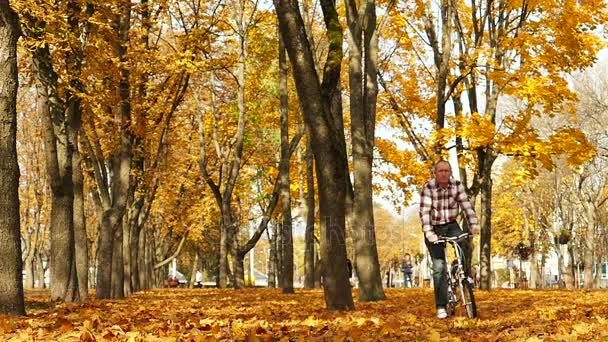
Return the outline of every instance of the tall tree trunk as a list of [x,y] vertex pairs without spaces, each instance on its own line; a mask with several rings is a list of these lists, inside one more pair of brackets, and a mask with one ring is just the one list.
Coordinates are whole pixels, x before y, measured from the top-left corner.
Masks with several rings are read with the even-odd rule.
[[50,229],[50,242],[51,250],[50,257],[51,299],[69,302],[78,301],[78,283],[75,270],[74,222],[73,212],[74,198],[72,176],[72,139],[70,139],[71,131],[69,120],[64,113],[65,109],[63,104],[59,98],[57,88],[58,78],[52,67],[48,44],[46,46],[37,48],[34,52],[33,64],[36,72],[37,107],[44,126],[44,138],[46,165],[52,195]]
[[[71,89],[67,91],[67,116],[70,127],[70,136],[72,147],[70,159],[71,159],[73,191],[73,215],[75,254],[75,261],[80,301],[88,301],[88,250],[84,209],[83,177],[79,147],[79,134],[82,124],[82,112],[80,94],[75,92],[83,92],[83,86],[80,78],[84,56],[84,51],[90,30],[90,25],[85,19],[81,25],[82,15],[82,8],[77,0],[69,0],[67,8],[67,22],[72,32],[80,35],[80,45],[74,48],[74,52],[66,55],[66,67]],[[94,11],[94,6],[90,3],[85,6],[86,19],[90,18]]]
[[281,278],[283,293],[294,293],[293,282],[294,261],[293,256],[292,220],[291,207],[290,184],[290,167],[289,138],[289,105],[287,79],[288,68],[283,37],[279,31],[279,79],[280,113],[281,156],[279,169],[280,177],[280,190],[282,206],[282,227],[281,232],[283,245],[282,252],[282,267]]
[[[129,129],[131,114],[129,70],[126,66],[120,66],[120,78],[116,89],[118,94],[118,105],[115,118],[120,138],[120,148],[111,156],[111,160],[106,162],[101,154],[96,156],[95,176],[103,207],[98,247],[97,282],[96,299],[102,299],[112,298],[112,274],[123,274],[121,263],[121,271],[113,270],[114,237],[117,229],[121,229],[122,221],[127,205],[132,154],[132,135]],[[131,2],[120,3],[120,9],[113,23],[114,32],[117,36],[113,46],[119,62],[126,64],[131,16]],[[102,176],[102,168],[109,164],[112,169],[112,178],[108,180]],[[95,155],[89,147],[89,155]],[[118,295],[123,291],[113,293]]]
[[493,162],[495,158],[492,154],[491,149],[486,151],[478,151],[478,158],[480,162],[481,194],[481,221],[480,254],[479,258],[480,262],[480,288],[486,290],[490,290],[492,285],[491,252],[491,224],[492,202],[492,187],[491,170]]
[[18,83],[17,57],[16,46],[20,33],[17,16],[10,7],[8,1],[0,1],[0,124],[0,179],[3,179],[0,183],[0,249],[2,257],[0,264],[0,314],[25,315],[22,271],[23,267],[22,263],[20,232],[19,193],[19,168],[17,159],[16,140],[17,123],[16,102]]
[[368,0],[362,1],[358,10],[355,1],[347,1],[347,16],[350,33],[349,46],[350,57],[349,62],[350,102],[353,159],[354,187],[354,214],[352,226],[355,250],[355,261],[359,286],[359,301],[375,301],[385,299],[380,272],[376,242],[373,211],[372,180],[373,148],[374,150],[377,86],[377,46],[375,0]]
[[88,256],[88,245],[85,221],[83,185],[83,177],[81,165],[81,157],[77,147],[77,139],[72,157],[72,174],[74,186],[74,231],[75,247],[76,267],[78,282],[79,296],[81,301],[88,301],[88,275],[89,271]]
[[286,42],[286,46],[293,69],[293,73],[307,129],[311,134],[313,152],[316,163],[316,171],[319,188],[319,202],[321,222],[321,252],[324,263],[323,267],[325,300],[328,310],[347,310],[354,309],[354,305],[346,267],[345,228],[345,202],[347,187],[348,167],[340,136],[344,137],[344,132],[337,129],[331,111],[331,101],[340,79],[340,67],[342,59],[342,32],[334,2],[330,0],[321,0],[330,45],[327,63],[325,65],[323,84],[320,84],[315,68],[314,61],[299,8],[295,2],[287,0],[274,0],[281,31]]
[[305,273],[304,288],[314,288],[315,284],[314,278],[315,272],[315,246],[314,235],[315,213],[315,191],[314,184],[313,161],[313,157],[310,136],[308,136],[307,139],[305,159],[306,161],[306,181],[307,185],[306,206],[306,218],[305,241]]

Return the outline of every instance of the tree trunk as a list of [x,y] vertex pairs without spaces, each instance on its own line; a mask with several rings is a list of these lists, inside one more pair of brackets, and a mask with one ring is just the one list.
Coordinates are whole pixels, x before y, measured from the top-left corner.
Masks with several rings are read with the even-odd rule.
[[111,298],[116,299],[121,299],[125,297],[124,286],[124,269],[123,246],[123,233],[122,224],[119,224],[117,228],[114,231],[114,238],[112,260],[111,290]]
[[149,272],[151,263],[151,256],[149,252],[150,247],[150,243],[148,243],[147,235],[147,231],[144,229],[140,229],[139,234],[138,246],[136,247],[139,251],[137,260],[138,270],[136,274],[138,279],[138,285],[137,291],[151,288],[151,281],[150,283],[151,273]]
[[58,96],[57,86],[58,82],[57,75],[52,68],[50,52],[48,45],[34,50],[33,55],[33,63],[36,77],[37,103],[38,114],[43,119],[46,167],[51,190],[50,244],[51,248],[50,259],[51,299],[69,302],[78,301],[77,279],[75,269],[75,260],[73,202],[74,198],[72,178],[72,149],[73,149],[69,119],[64,113],[65,108]]
[[273,227],[274,228],[273,233],[273,237],[275,252],[275,256],[274,260],[275,262],[274,266],[275,276],[277,280],[277,287],[282,288],[284,287],[283,282],[283,278],[282,274],[283,270],[283,246],[284,248],[283,240],[282,229],[282,224],[277,221]]
[[[112,291],[113,282],[111,275],[115,274],[124,276],[121,256],[120,270],[113,270],[113,251],[118,251],[114,247],[114,238],[117,229],[121,229],[120,235],[122,236],[122,220],[127,206],[132,155],[132,135],[129,129],[129,123],[131,119],[131,112],[129,71],[126,67],[120,66],[120,78],[116,90],[118,94],[118,106],[115,117],[116,123],[119,127],[120,149],[111,156],[109,161],[105,161],[104,157],[100,155],[95,156],[98,164],[103,164],[95,169],[98,190],[100,194],[103,210],[99,234],[98,253],[97,289],[96,294],[96,299],[106,299],[111,298],[112,294],[124,295],[124,291]],[[130,2],[121,5],[113,27],[117,36],[113,46],[119,62],[125,63],[127,59],[127,48],[129,37],[131,14]],[[109,164],[112,170],[112,176],[109,182],[102,176],[100,168]],[[121,246],[120,254],[122,255],[122,240],[117,241]],[[89,150],[89,155],[94,156],[93,152]],[[121,278],[121,289],[123,279]]]
[[594,283],[593,273],[595,266],[595,260],[594,256],[595,246],[595,208],[593,204],[589,201],[585,206],[587,220],[586,234],[584,235],[584,239],[583,258],[585,267],[584,268],[584,288],[589,289],[594,287],[595,281]]
[[306,179],[307,184],[306,207],[306,218],[305,241],[305,273],[304,288],[315,288],[315,247],[314,235],[315,213],[315,191],[314,184],[313,161],[313,157],[310,137],[307,137],[306,154],[305,158],[306,162]]
[[282,227],[281,232],[283,245],[282,252],[282,264],[281,281],[283,293],[294,293],[293,282],[294,261],[293,256],[292,220],[291,207],[290,184],[290,167],[289,138],[289,106],[287,78],[288,69],[283,36],[279,33],[279,85],[280,107],[280,124],[281,146],[281,157],[279,169],[281,202],[282,202]]
[[491,264],[491,222],[492,200],[492,188],[491,169],[494,158],[489,152],[482,151],[478,151],[478,158],[481,162],[480,166],[481,190],[481,221],[480,254],[479,258],[480,262],[480,288],[486,290],[491,289],[492,280],[491,277],[492,273]]
[[188,288],[192,289],[196,279],[195,277],[198,269],[198,252],[193,253],[195,254],[192,262],[190,270],[191,270],[190,279],[188,284]]
[[113,262],[112,262],[114,249],[113,244],[114,237],[113,230],[114,223],[112,222],[111,211],[103,211],[98,234],[99,236],[97,246],[97,258],[96,295],[96,299],[107,299],[111,298],[111,283]]
[[385,299],[380,272],[376,242],[373,211],[372,178],[373,151],[374,147],[377,87],[377,36],[375,31],[376,17],[374,0],[367,0],[361,2],[359,11],[354,3],[347,1],[347,15],[350,33],[349,48],[350,56],[349,61],[350,103],[354,176],[353,222],[352,226],[355,250],[355,261],[359,286],[359,301],[375,301]]
[[236,253],[236,254],[233,258],[233,277],[236,281],[235,284],[238,284],[234,287],[239,289],[245,287],[244,276],[245,275],[244,270],[244,254]]
[[276,223],[273,222],[272,226],[272,235],[267,230],[267,235],[269,243],[269,249],[268,270],[267,274],[268,278],[268,286],[273,288],[277,286],[276,281],[276,271],[277,259],[276,254],[277,256],[276,247],[276,234],[277,230],[276,227]]
[[36,257],[36,261],[35,262],[37,271],[35,272],[37,276],[38,280],[39,288],[43,289],[46,288],[45,275],[46,269],[45,267],[42,253],[38,253]]
[[345,134],[337,129],[331,111],[331,101],[339,81],[342,52],[342,32],[334,2],[330,0],[321,0],[321,6],[323,11],[330,42],[330,47],[322,85],[320,84],[315,69],[314,61],[304,28],[304,24],[297,3],[287,0],[274,0],[280,26],[293,69],[293,73],[306,125],[311,135],[313,153],[316,161],[316,172],[318,181],[321,224],[321,253],[323,261],[332,260],[332,262],[324,264],[324,291],[327,308],[331,310],[347,310],[354,309],[354,305],[346,267],[345,228],[345,204],[348,167],[340,137]]
[[131,271],[132,263],[130,249],[130,228],[128,215],[123,215],[123,222],[121,228],[122,232],[121,237],[121,249],[122,247],[121,253],[123,261],[121,266],[123,270],[123,294],[126,298],[132,294],[131,277],[132,279]]
[[81,301],[88,301],[88,275],[89,271],[88,262],[88,243],[85,223],[83,185],[83,176],[81,166],[81,157],[76,147],[73,154],[73,165],[74,199],[74,230],[75,246],[76,266],[78,282],[79,295]]
[[19,170],[16,146],[17,117],[16,108],[16,100],[18,85],[18,78],[16,45],[20,34],[17,16],[10,7],[8,1],[0,1],[0,128],[0,190],[0,250],[3,256],[0,266],[0,314],[25,315],[22,272],[23,266],[21,253],[19,199],[18,189],[19,185]]
[[37,205],[32,224],[32,228],[34,236],[33,241],[30,241],[26,256],[24,262],[24,267],[26,274],[26,279],[25,288],[34,288],[35,284],[36,270],[36,257],[38,253],[39,249],[39,238],[41,231],[41,226],[40,217],[42,208],[42,204],[40,200],[37,200]]
[[530,267],[530,272],[528,282],[529,288],[535,289],[540,287],[539,274],[539,268],[537,258],[537,254],[536,249],[533,245],[531,248],[530,259],[529,258]]
[[130,282],[131,286],[131,291],[134,293],[142,290],[143,289],[140,275],[140,271],[143,267],[142,258],[144,251],[140,244],[140,238],[142,229],[138,224],[130,225],[129,240],[129,250],[131,266],[130,272],[131,278]]
[[24,270],[26,275],[26,279],[24,287],[27,288],[34,288],[35,283],[34,264],[34,254],[32,254],[32,255],[25,259],[24,264],[23,262]]
[[[219,288],[227,288],[228,264],[228,251],[229,247],[228,242],[228,236],[227,229],[224,223],[221,224],[220,246],[220,250],[219,273]],[[225,218],[223,221],[226,222]]]

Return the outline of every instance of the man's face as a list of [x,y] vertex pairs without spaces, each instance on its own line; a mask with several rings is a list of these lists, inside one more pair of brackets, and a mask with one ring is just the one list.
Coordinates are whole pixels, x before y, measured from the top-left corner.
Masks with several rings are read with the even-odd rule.
[[444,162],[441,162],[436,165],[435,170],[435,178],[438,184],[442,186],[446,186],[448,184],[451,173],[450,168],[448,163]]

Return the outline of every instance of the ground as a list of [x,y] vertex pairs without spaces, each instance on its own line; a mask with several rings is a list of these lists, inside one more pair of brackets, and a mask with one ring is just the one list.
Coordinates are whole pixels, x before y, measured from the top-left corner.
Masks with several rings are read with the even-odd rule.
[[40,291],[27,292],[26,299],[28,317],[19,318],[0,316],[0,341],[239,341],[515,341],[608,341],[608,291],[529,290],[509,290],[475,291],[480,318],[471,320],[465,318],[462,309],[454,317],[444,320],[435,319],[432,289],[386,289],[387,300],[374,303],[356,303],[356,310],[349,312],[332,312],[325,310],[322,290],[296,290],[296,294],[284,295],[277,289],[248,289],[236,291],[231,289],[162,289],[139,293],[125,300],[99,301],[94,300],[83,304],[53,304],[48,302],[48,294]]

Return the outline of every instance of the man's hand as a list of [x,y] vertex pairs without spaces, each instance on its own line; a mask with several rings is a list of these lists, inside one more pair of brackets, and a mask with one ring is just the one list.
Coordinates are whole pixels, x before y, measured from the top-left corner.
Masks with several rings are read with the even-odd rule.
[[429,232],[425,234],[425,235],[427,239],[430,243],[435,243],[439,239],[437,235],[435,233]]
[[473,235],[479,235],[480,231],[479,226],[477,225],[472,225],[470,228],[470,233]]

